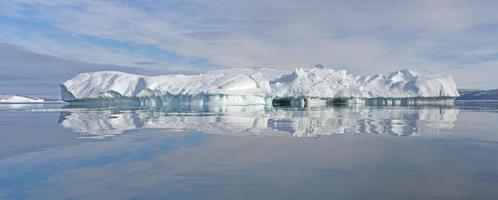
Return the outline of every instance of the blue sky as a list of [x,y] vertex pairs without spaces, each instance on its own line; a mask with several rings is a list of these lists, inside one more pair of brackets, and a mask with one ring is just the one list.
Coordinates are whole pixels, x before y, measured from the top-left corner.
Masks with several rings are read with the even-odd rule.
[[[147,71],[203,71],[217,68],[236,67],[267,67],[281,69],[290,69],[302,66],[311,66],[320,63],[330,68],[346,69],[355,74],[385,73],[401,68],[424,69],[454,76],[459,86],[463,88],[498,88],[498,36],[498,1],[460,1],[456,0],[406,1],[330,1],[312,0],[308,1],[278,0],[271,1],[257,0],[240,1],[226,0],[139,1],[45,0],[5,0],[0,7],[0,42],[21,48],[26,51],[89,64],[80,67],[92,65],[113,65],[125,71],[131,68]],[[36,69],[42,69],[50,63],[37,62]],[[18,56],[24,60],[30,58]]]

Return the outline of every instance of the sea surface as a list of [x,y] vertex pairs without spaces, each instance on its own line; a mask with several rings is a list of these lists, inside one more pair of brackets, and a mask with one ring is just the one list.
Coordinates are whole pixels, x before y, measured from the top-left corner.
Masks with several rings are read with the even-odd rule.
[[345,106],[308,108],[275,108],[248,106],[189,108],[129,108],[73,107],[64,104],[24,105],[0,104],[0,199],[498,199],[498,102],[460,101],[454,106],[386,107]]

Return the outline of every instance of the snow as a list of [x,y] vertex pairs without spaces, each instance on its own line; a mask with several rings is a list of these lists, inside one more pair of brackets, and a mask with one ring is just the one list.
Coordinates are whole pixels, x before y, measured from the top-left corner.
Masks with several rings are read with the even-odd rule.
[[[239,102],[243,105],[250,104],[265,104],[265,98],[271,94],[268,78],[275,77],[278,72],[273,70],[265,69],[258,70],[254,69],[234,69],[232,70],[219,70],[197,75],[174,75],[144,76],[125,73],[108,71],[88,73],[82,73],[62,84],[62,98],[66,101],[70,101],[86,99],[107,99],[128,97],[131,98],[140,98],[144,99],[157,97],[164,101],[164,98],[183,96],[192,97],[200,101],[204,101],[204,97],[208,96],[208,99],[212,102],[220,102],[224,104],[228,104],[239,105]],[[158,103],[153,98],[152,103]]]
[[376,97],[398,97],[402,98],[407,97],[455,97],[459,96],[456,84],[451,76],[444,76],[424,71],[416,71],[406,69],[398,71],[385,75],[378,75],[371,77],[368,76],[359,78],[360,79],[360,83],[368,93],[367,97],[373,98]]
[[377,98],[381,97],[388,98],[438,97],[457,97],[458,93],[455,82],[451,76],[443,76],[426,72],[405,69],[385,75],[363,76],[356,76],[349,74],[344,70],[338,70],[314,67],[316,68],[297,68],[292,73],[284,75],[277,79],[271,81],[271,86],[276,97],[292,97],[296,96],[307,97],[330,98]]
[[31,97],[23,96],[8,94],[0,94],[0,103],[7,103],[11,104],[16,103],[41,103],[45,102],[43,99],[35,97]]
[[[205,104],[238,105],[256,105],[271,104],[273,99],[286,98],[301,98],[302,104],[316,104],[327,103],[321,99],[331,99],[344,98],[355,99],[354,102],[360,102],[366,99],[390,98],[395,99],[388,103],[393,105],[401,99],[432,98],[453,98],[459,96],[455,82],[451,76],[445,76],[423,71],[417,71],[405,69],[384,75],[362,76],[355,76],[343,70],[328,69],[320,65],[316,67],[306,68],[297,68],[290,72],[285,72],[268,69],[256,69],[242,68],[218,70],[196,75],[184,75],[180,74],[172,75],[146,76],[110,71],[83,73],[65,82],[61,85],[63,101],[72,102],[96,101],[113,103],[135,103],[139,105],[164,105],[178,103],[187,99],[190,103]],[[417,102],[413,100],[404,102]]]
[[277,97],[318,97],[323,98],[346,97],[354,97],[352,96],[360,97],[365,96],[358,89],[358,85],[356,84],[355,77],[349,74],[344,70],[337,70],[314,67],[315,68],[297,68],[292,72],[284,75],[274,80],[271,80],[270,83],[273,93]]

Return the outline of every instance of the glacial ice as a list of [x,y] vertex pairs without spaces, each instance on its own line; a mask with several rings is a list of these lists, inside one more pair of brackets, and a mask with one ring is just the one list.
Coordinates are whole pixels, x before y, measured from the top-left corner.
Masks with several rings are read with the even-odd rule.
[[8,94],[0,94],[0,103],[16,104],[23,103],[41,103],[45,102],[45,100],[40,98],[34,97],[23,96]]
[[207,105],[284,105],[309,106],[336,103],[359,103],[364,104],[387,105],[446,103],[452,103],[455,97],[459,96],[455,82],[451,76],[444,76],[427,72],[404,69],[384,75],[362,76],[354,76],[343,70],[328,69],[323,67],[312,67],[310,68],[297,68],[291,72],[285,72],[268,69],[232,69],[218,70],[196,75],[173,75],[145,76],[119,72],[107,71],[87,73],[83,73],[61,84],[62,97],[64,101],[72,103],[114,105],[119,104],[143,106],[177,106],[182,104]]

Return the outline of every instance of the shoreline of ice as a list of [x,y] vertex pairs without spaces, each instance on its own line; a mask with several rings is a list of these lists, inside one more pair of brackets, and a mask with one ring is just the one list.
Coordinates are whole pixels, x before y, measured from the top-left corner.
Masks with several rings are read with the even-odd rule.
[[198,106],[209,105],[261,105],[284,106],[297,106],[301,107],[340,104],[397,105],[453,104],[454,99],[459,95],[456,85],[452,77],[425,72],[404,69],[384,75],[362,76],[354,76],[343,70],[327,69],[323,67],[313,67],[311,68],[298,68],[288,73],[267,69],[229,69],[213,71],[197,75],[174,75],[144,76],[119,72],[105,71],[101,72],[83,73],[61,84],[62,99],[70,104],[97,105],[167,106],[175,106],[189,104]]

